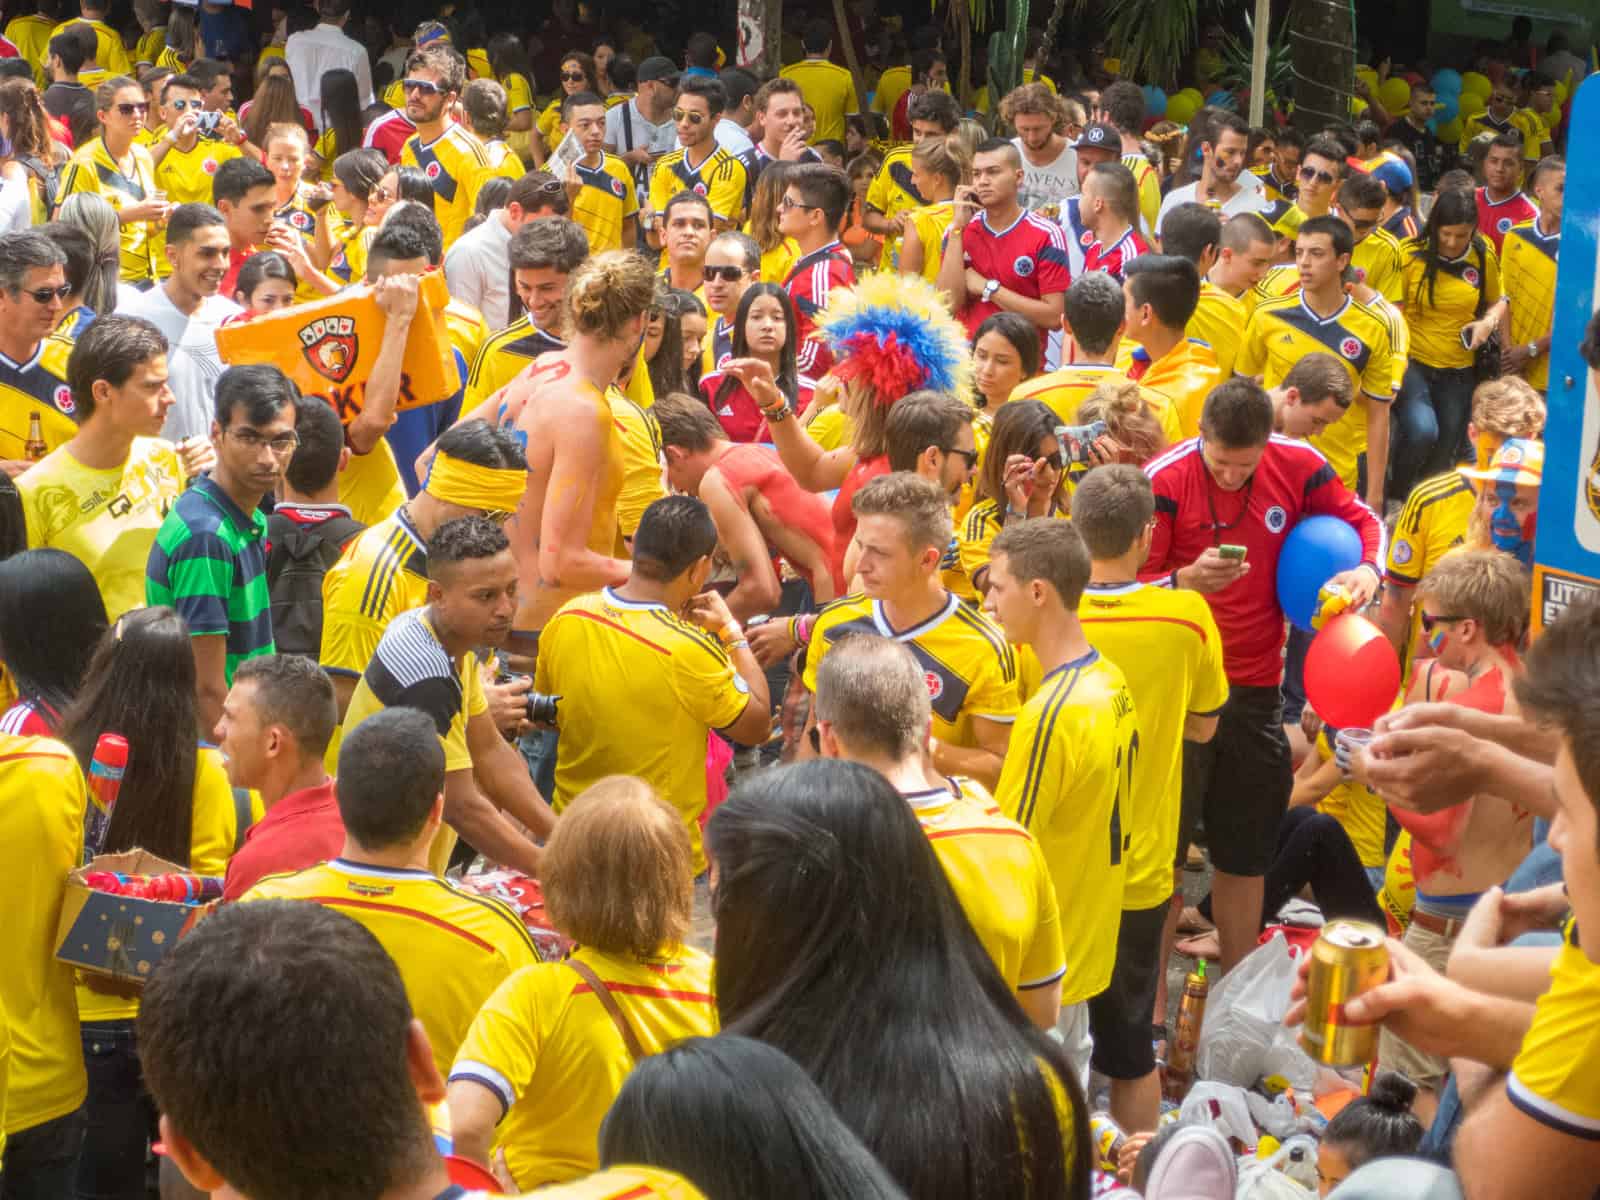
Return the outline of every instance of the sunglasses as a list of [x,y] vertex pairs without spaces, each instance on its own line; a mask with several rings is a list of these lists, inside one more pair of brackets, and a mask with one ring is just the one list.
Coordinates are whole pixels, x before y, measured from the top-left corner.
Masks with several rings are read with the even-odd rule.
[[64,284],[58,287],[22,291],[22,294],[28,295],[36,303],[42,306],[50,304],[54,300],[65,300],[71,293],[71,285]]
[[969,471],[975,469],[978,461],[979,455],[977,450],[968,450],[951,447],[939,447],[944,454],[960,456]]
[[1448,615],[1435,615],[1424,612],[1420,618],[1421,629],[1427,633],[1432,633],[1435,627],[1442,624],[1453,623],[1468,619],[1464,616]]
[[389,202],[395,198],[395,194],[390,192],[387,188],[380,186],[373,189],[369,195],[369,200],[380,204]]
[[801,201],[794,200],[787,194],[781,198],[779,205],[780,209],[787,210],[793,209],[810,210],[821,210],[821,206],[807,204]]
[[581,72],[571,72],[563,71],[560,75],[560,79],[565,82],[585,82],[587,77]]
[[130,117],[136,114],[143,116],[148,113],[150,106],[148,102],[122,102],[114,105],[115,110],[124,117]]
[[704,276],[708,280],[715,279],[730,283],[737,281],[745,275],[744,269],[733,265],[723,266],[708,266],[703,267]]
[[698,125],[706,121],[706,114],[674,107],[672,114],[674,121],[687,121],[693,125]]
[[402,81],[403,90],[407,92],[418,91],[425,95],[437,95],[447,90],[437,83],[427,80],[415,78],[407,78]]
[[563,183],[559,180],[552,178],[544,181],[538,184],[536,190],[542,194],[552,194],[562,191],[564,187]]
[[176,112],[183,112],[190,109],[201,111],[203,107],[203,103],[199,98],[193,99],[175,99],[169,102],[169,106]]
[[1330,185],[1335,182],[1335,176],[1329,172],[1321,171],[1309,166],[1303,166],[1299,169],[1298,176],[1301,180],[1309,182],[1315,181],[1326,185]]

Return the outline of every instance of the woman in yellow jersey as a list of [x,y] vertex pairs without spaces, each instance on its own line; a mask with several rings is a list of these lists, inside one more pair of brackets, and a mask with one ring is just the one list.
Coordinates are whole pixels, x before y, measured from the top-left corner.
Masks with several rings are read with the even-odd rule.
[[[1083,1095],[1062,1046],[1033,1026],[1015,1001],[964,914],[910,806],[878,772],[852,762],[812,761],[767,772],[750,779],[712,815],[705,832],[709,856],[717,865],[716,1003],[724,1029],[771,1044],[795,1061],[908,1195],[989,1198],[1088,1195],[1088,1155]],[[882,1103],[884,1079],[895,1080],[896,1103]],[[937,1113],[942,1136],[926,1137],[929,1113]],[[879,1013],[879,1020],[840,1020],[847,1013]]]
[[328,274],[346,284],[363,280],[365,276],[366,250],[376,229],[366,221],[374,191],[379,188],[389,168],[383,152],[373,148],[359,148],[340,155],[333,163],[332,200],[319,211],[315,239],[314,261],[320,262]]
[[[28,202],[11,213],[13,224],[4,231],[15,231],[47,221],[49,207],[54,198],[44,193],[44,173],[52,153],[48,127],[48,117],[41,104],[38,91],[29,80],[17,78],[0,82],[0,149],[9,142],[9,150],[0,154],[0,178],[8,187],[22,189]],[[4,225],[5,214],[0,213],[0,226]]]
[[634,1063],[685,1037],[716,1032],[710,956],[688,945],[695,888],[689,837],[681,816],[640,779],[612,776],[585,790],[566,807],[543,853],[541,880],[550,921],[578,945],[569,960],[523,968],[505,981],[485,1002],[461,1046],[450,1074],[448,1097],[455,1154],[487,1165],[496,1142],[518,1192],[576,1178],[597,1168],[596,1140],[602,1120]]
[[1063,448],[1054,431],[1060,425],[1052,411],[1040,401],[1020,400],[1007,403],[994,417],[991,435],[976,489],[976,500],[957,533],[961,565],[978,594],[986,593],[990,546],[1003,526],[1036,517],[1068,517],[1069,501],[1062,459]]
[[1404,315],[1410,334],[1410,357],[1401,393],[1395,403],[1392,460],[1395,490],[1403,494],[1417,481],[1440,473],[1471,457],[1466,433],[1476,381],[1475,352],[1492,333],[1505,308],[1495,248],[1477,230],[1477,206],[1470,190],[1440,192],[1421,236],[1403,243]]
[[642,1061],[628,1077],[601,1128],[599,1146],[601,1165],[642,1164],[670,1169],[686,1178],[708,1197],[791,1195],[828,1200],[896,1200],[904,1194],[831,1107],[811,1079],[791,1059],[766,1043],[725,1033],[713,1038],[694,1038]]
[[648,313],[640,351],[650,383],[651,395],[662,395],[672,392],[690,392],[694,390],[683,367],[685,355],[681,324],[682,308],[680,302],[665,284],[658,282],[652,306]]
[[120,282],[120,229],[115,211],[98,194],[81,192],[67,198],[57,211],[56,221],[80,230],[88,236],[94,248],[94,261],[80,294],[80,303],[92,308],[98,314],[115,310]]
[[155,198],[154,169],[148,150],[136,143],[150,109],[141,85],[125,77],[115,77],[100,85],[96,93],[96,110],[102,133],[78,148],[65,170],[56,199],[57,205],[76,192],[93,192],[102,196],[117,213],[120,227],[121,279],[136,286],[152,283],[158,278],[151,236],[166,217],[169,205]]
[[169,9],[165,37],[165,44],[158,54],[155,66],[168,68],[179,73],[185,72],[190,64],[205,56],[197,18],[198,6],[174,4]]
[[[111,627],[96,650],[76,701],[64,716],[60,735],[87,774],[99,735],[112,731],[127,738],[130,753],[115,806],[103,830],[86,829],[86,854],[122,852],[139,847],[197,875],[221,876],[250,821],[250,799],[244,792],[237,803],[222,758],[214,748],[196,743],[197,713],[194,660],[187,625],[171,607],[156,607],[130,612]],[[129,1180],[141,1179],[157,1112],[139,1084],[134,1026],[139,1006],[137,996],[82,975],[77,991],[89,1085],[87,1102],[89,1129],[79,1166],[78,1187],[88,1194],[124,1195]],[[87,840],[99,832],[98,845]]]
[[322,181],[332,183],[332,162],[341,155],[361,147],[363,136],[362,111],[356,78],[353,72],[342,68],[326,72],[322,77],[320,101],[321,105],[322,132],[316,137],[312,160]]
[[329,207],[330,197],[322,185],[308,185],[304,179],[309,155],[309,139],[300,124],[279,122],[269,126],[261,135],[266,164],[274,178],[274,226],[268,237],[268,244],[288,260],[297,278],[297,298],[302,302],[317,299],[338,290],[341,282],[323,274],[317,267],[312,253],[315,248],[319,209]]
[[562,137],[561,102],[567,96],[587,91],[599,95],[599,85],[593,58],[585,52],[570,51],[562,58],[559,69],[560,90],[538,117],[536,129],[538,137],[532,140],[532,152],[536,163],[541,165],[558,146]]
[[962,144],[954,139],[930,138],[914,147],[911,158],[911,177],[913,185],[926,200],[924,205],[904,211],[891,224],[899,223],[901,230],[899,268],[904,273],[920,275],[935,284],[943,257],[944,240],[953,216],[953,197],[958,186],[969,176],[971,160]]
[[505,90],[507,103],[506,143],[525,163],[534,164],[531,135],[534,124],[534,74],[522,39],[514,33],[501,33],[490,38],[487,49],[493,76]]
[[793,165],[781,162],[771,162],[763,169],[755,187],[746,232],[755,239],[761,251],[760,279],[782,286],[799,254],[798,244],[778,231],[780,205]]

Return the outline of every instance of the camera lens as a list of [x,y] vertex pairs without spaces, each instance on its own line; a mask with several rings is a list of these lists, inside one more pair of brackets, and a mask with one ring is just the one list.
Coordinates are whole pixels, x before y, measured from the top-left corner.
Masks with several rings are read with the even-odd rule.
[[562,698],[558,695],[545,694],[531,691],[526,696],[526,718],[530,723],[554,726],[557,722],[558,701]]

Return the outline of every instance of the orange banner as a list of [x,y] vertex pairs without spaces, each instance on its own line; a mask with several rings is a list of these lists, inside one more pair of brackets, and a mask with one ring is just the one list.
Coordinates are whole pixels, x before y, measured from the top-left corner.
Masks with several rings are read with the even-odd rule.
[[[224,325],[216,332],[219,355],[229,365],[270,363],[282,369],[306,395],[319,395],[329,402],[347,425],[362,409],[366,384],[380,349],[386,319],[366,284],[312,302],[296,305],[265,316]],[[461,386],[442,312],[450,298],[444,274],[435,272],[422,277],[417,313],[410,327],[403,364],[399,409],[413,408],[446,399]]]

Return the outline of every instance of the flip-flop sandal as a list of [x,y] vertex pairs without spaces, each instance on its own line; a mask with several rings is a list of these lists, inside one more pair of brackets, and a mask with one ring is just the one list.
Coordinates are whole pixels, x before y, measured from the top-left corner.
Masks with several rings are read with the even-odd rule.
[[1177,942],[1173,949],[1181,956],[1197,959],[1203,957],[1209,961],[1220,961],[1220,943],[1214,941],[1212,935],[1201,935]]

